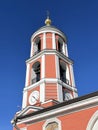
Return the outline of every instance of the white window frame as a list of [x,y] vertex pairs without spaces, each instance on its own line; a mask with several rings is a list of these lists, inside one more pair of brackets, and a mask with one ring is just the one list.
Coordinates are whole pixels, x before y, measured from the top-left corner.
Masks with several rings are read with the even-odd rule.
[[95,124],[98,120],[98,109],[92,116],[88,123],[86,130],[92,130]]
[[43,128],[43,130],[45,130],[46,127],[49,123],[56,122],[58,125],[59,130],[62,130],[61,125],[61,121],[60,120],[56,118],[51,118],[53,119],[49,119],[44,123]]

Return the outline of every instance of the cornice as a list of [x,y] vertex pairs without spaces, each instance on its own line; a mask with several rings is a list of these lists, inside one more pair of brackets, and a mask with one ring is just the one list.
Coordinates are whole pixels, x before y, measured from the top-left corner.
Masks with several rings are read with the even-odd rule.
[[36,86],[40,85],[44,83],[57,83],[61,85],[62,85],[68,89],[72,91],[77,92],[77,91],[76,87],[71,86],[63,82],[59,79],[53,78],[45,78],[41,79],[38,83],[37,81],[36,83],[29,86],[24,87],[24,91],[26,91],[36,87]]
[[35,39],[33,38],[42,33],[52,32],[50,33],[53,33],[58,34],[64,38],[65,42],[67,42],[67,38],[64,33],[55,27],[53,26],[44,26],[42,27],[34,33],[31,37],[31,44],[33,39]]
[[19,123],[23,123],[23,122],[27,124],[32,123],[39,121],[45,120],[50,118],[51,116],[51,118],[56,117],[62,115],[70,114],[76,112],[90,108],[97,106],[98,106],[98,92],[94,93],[93,93],[85,96],[70,100],[66,102],[61,103],[51,107],[38,111],[34,113],[23,116],[21,116],[17,117],[18,124]]
[[64,61],[70,63],[68,64],[73,64],[73,61],[67,57],[62,53],[58,52],[60,51],[54,50],[49,50],[45,49],[41,51],[35,55],[34,55],[27,60],[26,63],[29,63],[33,61],[31,60],[35,60],[41,57],[43,56],[41,55],[50,54],[54,54],[58,56],[60,58],[64,60]]

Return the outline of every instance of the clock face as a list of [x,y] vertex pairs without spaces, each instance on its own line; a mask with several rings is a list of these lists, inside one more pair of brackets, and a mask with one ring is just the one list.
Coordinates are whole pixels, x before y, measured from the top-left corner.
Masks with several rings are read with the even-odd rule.
[[33,91],[30,95],[29,100],[29,102],[32,106],[33,104],[34,106],[35,102],[36,104],[39,98],[39,91]]

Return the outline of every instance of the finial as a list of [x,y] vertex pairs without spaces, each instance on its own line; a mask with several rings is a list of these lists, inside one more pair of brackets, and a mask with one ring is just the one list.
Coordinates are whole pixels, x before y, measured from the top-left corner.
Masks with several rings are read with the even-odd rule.
[[49,17],[49,11],[47,11],[47,19],[45,21],[46,26],[50,26],[51,24],[51,19]]

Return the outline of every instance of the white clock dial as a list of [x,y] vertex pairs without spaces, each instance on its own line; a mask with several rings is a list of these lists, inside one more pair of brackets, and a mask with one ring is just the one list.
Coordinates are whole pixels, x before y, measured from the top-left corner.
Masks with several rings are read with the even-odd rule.
[[35,102],[36,104],[39,98],[39,92],[37,91],[33,91],[30,95],[29,100],[29,102],[32,106],[33,104],[34,106]]

